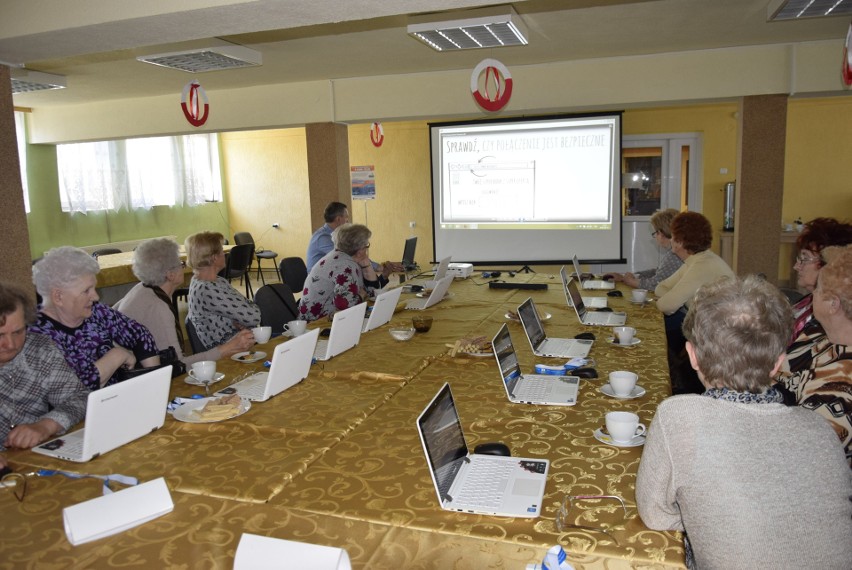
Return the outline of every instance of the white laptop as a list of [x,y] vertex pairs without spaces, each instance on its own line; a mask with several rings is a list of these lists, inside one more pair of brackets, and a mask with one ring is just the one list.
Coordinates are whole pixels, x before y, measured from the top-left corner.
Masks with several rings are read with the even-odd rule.
[[504,388],[510,401],[516,403],[570,406],[576,404],[579,387],[579,378],[575,376],[534,374],[522,375],[516,353],[514,349],[507,325],[503,324],[492,340],[493,349]]
[[322,338],[318,340],[314,352],[314,358],[321,361],[328,360],[356,346],[359,342],[368,303],[364,302],[334,314],[330,333],[327,339]]
[[[608,305],[608,299],[604,296],[587,297],[583,296],[582,300],[586,307],[598,309],[599,308],[606,308]],[[573,301],[569,293],[568,287],[568,283],[571,278],[569,277],[565,266],[563,265],[560,270],[560,274],[567,302],[569,307],[573,306]]]
[[565,358],[586,357],[593,344],[594,340],[581,339],[548,338],[545,333],[535,305],[531,297],[518,306],[518,314],[526,335],[534,354],[539,356]]
[[407,309],[411,309],[420,310],[428,308],[442,301],[446,295],[453,280],[453,276],[446,276],[438,281],[428,297],[409,300],[405,307]]
[[240,396],[255,402],[263,402],[297,384],[306,378],[309,372],[320,329],[316,328],[276,346],[273,352],[272,362],[268,371],[258,372],[216,393],[217,396],[235,392]]
[[626,313],[620,312],[612,312],[588,311],[585,306],[579,290],[573,279],[568,282],[568,293],[572,300],[572,304],[579,320],[581,324],[595,326],[621,326],[625,324],[626,320]]
[[445,383],[418,418],[417,427],[441,509],[469,513],[503,516],[535,518],[540,514],[549,464],[549,460],[478,454],[473,454],[469,452],[449,384]]
[[384,325],[390,321],[393,315],[400,298],[402,291],[402,287],[397,287],[381,292],[376,298],[370,312],[369,316],[364,320],[362,332],[367,332]]
[[440,260],[435,270],[435,274],[433,278],[425,282],[424,286],[428,288],[432,288],[436,287],[438,282],[442,279],[447,276],[447,272],[451,261],[451,255]]
[[594,289],[601,290],[611,290],[615,288],[615,283],[609,281],[594,279],[589,279],[583,280],[580,266],[576,253],[573,257],[573,264],[578,280],[581,281],[583,289],[588,290]]
[[93,391],[89,394],[84,428],[61,436],[32,448],[33,452],[74,462],[86,462],[156,430],[164,424],[169,396],[172,366],[165,366],[125,381]]

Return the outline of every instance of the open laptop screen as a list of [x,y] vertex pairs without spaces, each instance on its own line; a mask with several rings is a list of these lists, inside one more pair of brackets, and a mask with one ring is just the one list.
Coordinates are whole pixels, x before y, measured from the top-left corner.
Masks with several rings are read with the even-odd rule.
[[545,334],[539,319],[532,299],[529,298],[518,307],[519,316],[532,346],[537,347],[545,338]]
[[456,471],[457,460],[467,456],[468,450],[463,434],[459,417],[453,399],[449,384],[445,384],[437,396],[423,412],[418,420],[420,430],[438,488],[442,494],[446,494],[453,481]]
[[406,239],[402,259],[402,263],[403,267],[407,269],[414,267],[415,263],[414,263],[416,247],[417,243],[417,236]]
[[581,323],[587,311],[582,299],[581,293],[575,281],[573,279],[568,281],[567,288],[573,305],[580,319]]
[[497,334],[492,341],[493,348],[503,380],[511,393],[514,387],[521,375],[520,368],[507,326],[503,324]]

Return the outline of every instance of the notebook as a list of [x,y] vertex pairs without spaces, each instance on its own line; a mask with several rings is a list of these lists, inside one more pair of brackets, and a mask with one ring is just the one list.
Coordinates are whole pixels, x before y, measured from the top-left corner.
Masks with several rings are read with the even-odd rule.
[[579,263],[576,253],[573,257],[573,264],[578,280],[580,280],[582,284],[582,288],[588,290],[592,289],[603,290],[610,290],[615,288],[615,283],[603,280],[589,279],[583,280]]
[[365,318],[361,332],[367,332],[379,327],[389,322],[393,315],[403,290],[400,286],[380,293],[376,298],[370,312],[369,317]]
[[[599,308],[606,308],[608,305],[607,297],[599,296],[594,297],[582,297],[582,301],[586,307],[598,309]],[[567,302],[569,307],[573,306],[573,301],[569,292],[568,283],[571,278],[568,275],[565,266],[563,265],[560,270],[560,274]]]
[[572,304],[579,320],[581,324],[596,326],[621,326],[625,324],[626,320],[626,313],[620,312],[604,312],[588,311],[585,306],[579,290],[573,278],[567,283],[568,293],[572,300]]
[[74,462],[86,462],[158,429],[164,424],[169,396],[172,366],[165,366],[123,382],[93,391],[89,394],[84,428],[61,436],[33,448],[33,452]]
[[334,314],[330,333],[327,339],[318,339],[314,352],[314,358],[321,361],[328,360],[356,346],[359,342],[364,318],[366,313],[367,303],[359,303],[359,304]]
[[579,386],[579,378],[575,376],[562,376],[538,374],[522,375],[517,357],[507,325],[503,324],[492,340],[493,349],[504,388],[510,401],[517,403],[570,406],[576,404]]
[[440,260],[435,270],[435,274],[433,278],[425,282],[424,286],[428,288],[435,288],[440,280],[446,277],[450,262],[451,262],[451,255]]
[[518,307],[518,313],[524,330],[534,354],[540,356],[565,358],[586,357],[589,352],[594,341],[585,339],[548,338],[545,333],[535,305],[533,299],[529,298]]
[[286,342],[277,345],[273,351],[272,362],[268,371],[258,372],[232,385],[224,391],[216,392],[217,396],[227,393],[233,393],[231,389],[235,390],[237,394],[251,401],[263,402],[297,384],[307,377],[313,359],[314,349],[321,329],[317,328],[309,331]]
[[417,265],[415,262],[415,256],[417,241],[417,237],[416,236],[406,239],[404,246],[404,251],[402,257],[402,264],[405,271],[409,271],[415,269]]
[[405,307],[407,309],[411,309],[420,310],[428,308],[442,301],[446,295],[447,292],[453,279],[453,276],[447,276],[438,281],[428,297],[409,300]]
[[549,460],[477,454],[469,452],[449,384],[445,383],[418,418],[417,427],[441,509],[469,513],[503,516],[534,518],[539,516],[549,467]]

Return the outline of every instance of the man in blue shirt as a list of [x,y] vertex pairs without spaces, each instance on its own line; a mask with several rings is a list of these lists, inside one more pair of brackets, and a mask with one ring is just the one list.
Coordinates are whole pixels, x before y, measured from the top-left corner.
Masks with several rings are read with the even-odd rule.
[[314,265],[328,253],[334,249],[334,247],[331,237],[332,232],[341,225],[350,221],[349,211],[347,205],[340,202],[332,202],[324,209],[324,219],[326,223],[314,232],[310,240],[306,257],[306,265],[308,273]]

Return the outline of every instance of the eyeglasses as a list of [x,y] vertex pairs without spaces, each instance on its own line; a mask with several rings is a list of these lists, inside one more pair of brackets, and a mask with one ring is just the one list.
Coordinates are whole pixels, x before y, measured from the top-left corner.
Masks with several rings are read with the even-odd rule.
[[[623,500],[620,496],[612,495],[568,495],[564,499],[556,515],[555,521],[558,532],[565,532],[570,528],[599,532],[606,534],[618,544],[618,540],[605,528],[580,525],[569,522],[569,513],[575,500],[592,500],[609,499],[618,501],[623,508],[625,521],[627,518],[627,511],[626,506]],[[611,510],[610,506],[605,508]]]
[[813,256],[805,255],[804,251],[798,254],[796,258],[796,264],[801,265],[806,265],[812,263],[817,263],[821,261],[818,256],[814,257]]
[[20,473],[9,473],[0,478],[0,486],[7,488],[11,491],[19,502],[23,502],[27,491],[27,479],[25,475]]
[[661,233],[657,230],[652,232],[651,233],[651,237],[655,237],[658,233]]

